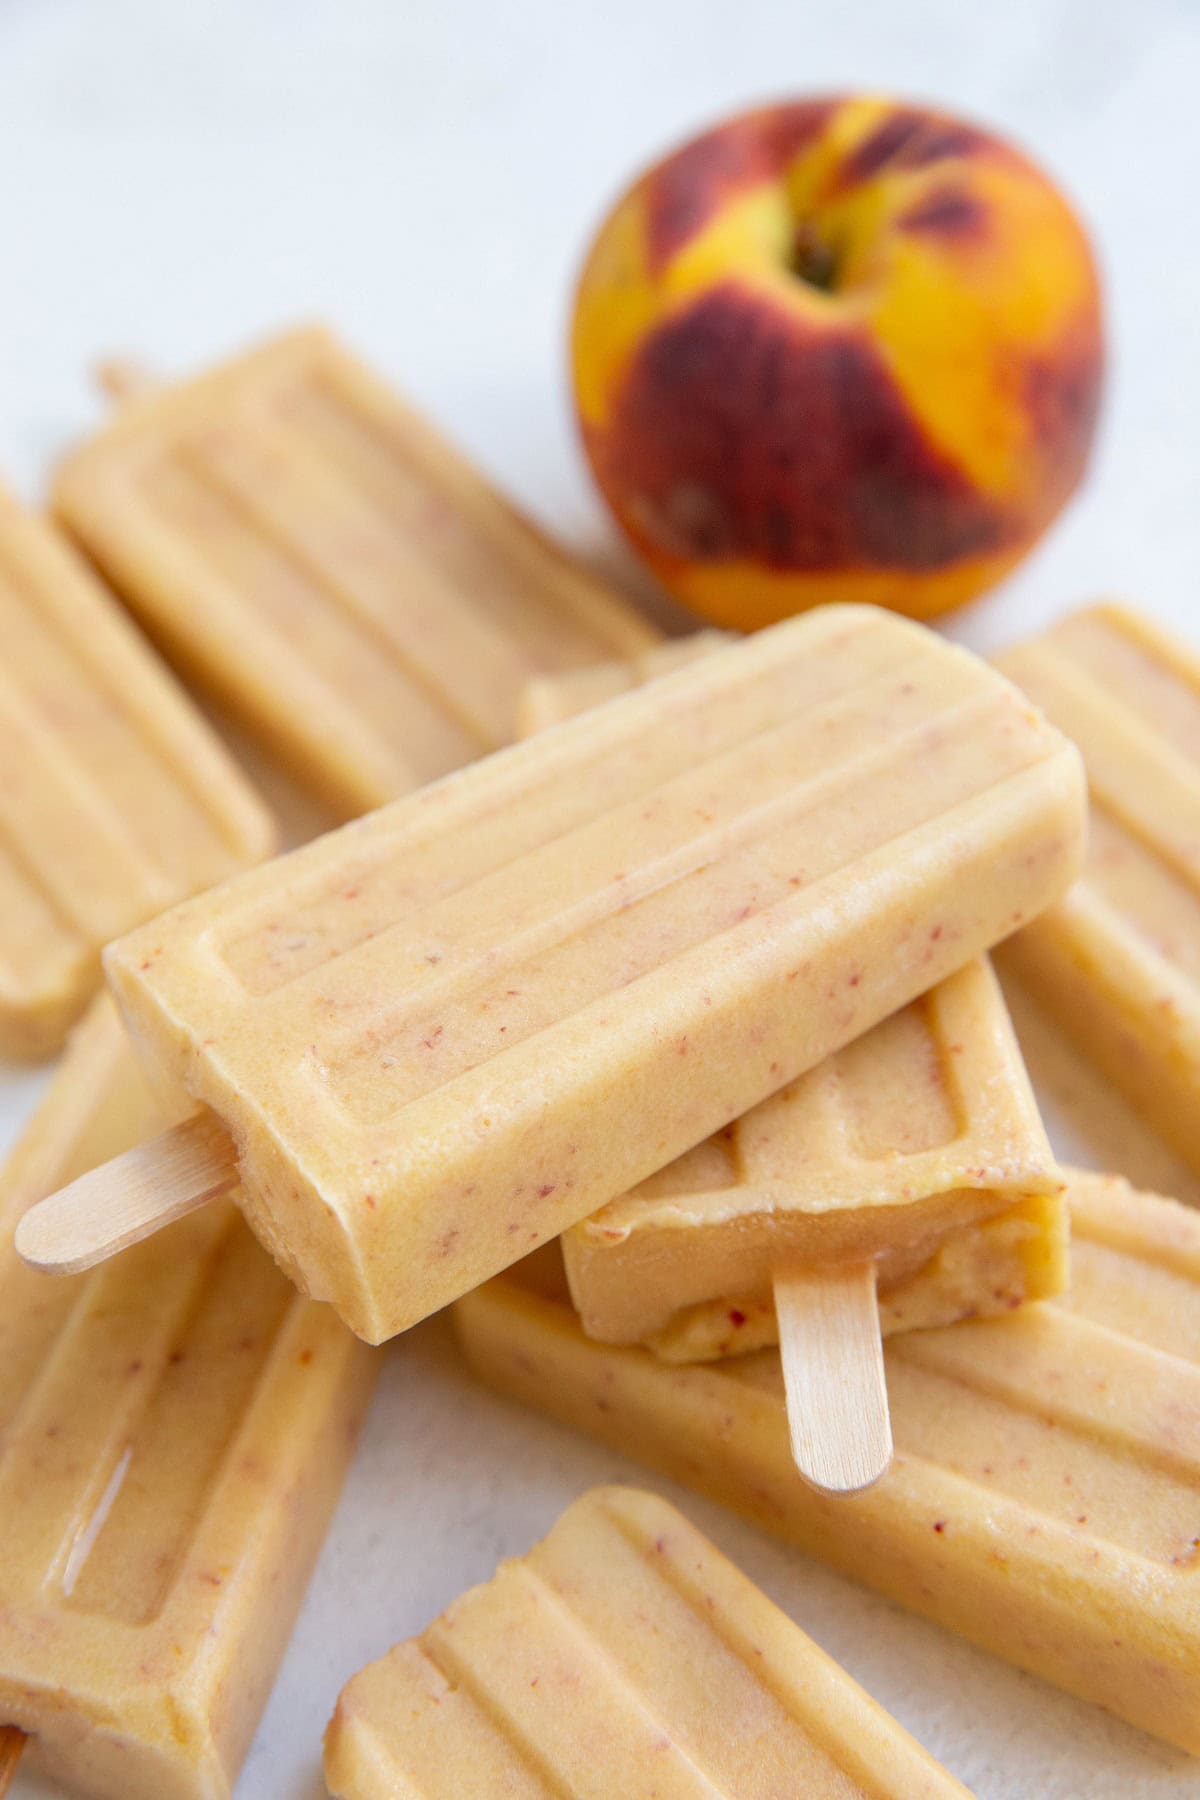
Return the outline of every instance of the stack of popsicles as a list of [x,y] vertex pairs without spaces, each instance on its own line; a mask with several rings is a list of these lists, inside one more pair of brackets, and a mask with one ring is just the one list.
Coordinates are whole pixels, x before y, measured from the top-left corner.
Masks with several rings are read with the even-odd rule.
[[[54,526],[6,502],[0,514],[0,601],[16,648],[0,681],[11,754],[0,796],[0,1044],[27,1057],[55,1049],[106,973],[114,997],[94,1000],[5,1176],[0,1245],[0,1776],[19,1748],[80,1794],[190,1800],[230,1793],[351,1454],[382,1341],[452,1304],[466,1358],[483,1380],[716,1496],[909,1606],[1173,1743],[1200,1754],[1200,1604],[1191,1594],[1200,1519],[1199,1224],[1176,1204],[1056,1167],[988,953],[993,947],[1180,1150],[1200,1164],[1200,667],[1143,621],[1109,608],[1075,616],[991,667],[921,627],[869,608],[828,607],[742,641],[715,632],[672,642],[545,540],[325,333],[301,332],[181,388],[144,384],[58,474]],[[538,1548],[348,1684],[327,1735],[326,1778],[340,1796],[775,1796],[784,1791],[911,1796],[965,1791],[662,1500],[614,1489],[577,1501]],[[275,860],[270,810],[117,603],[270,761],[349,822]]]

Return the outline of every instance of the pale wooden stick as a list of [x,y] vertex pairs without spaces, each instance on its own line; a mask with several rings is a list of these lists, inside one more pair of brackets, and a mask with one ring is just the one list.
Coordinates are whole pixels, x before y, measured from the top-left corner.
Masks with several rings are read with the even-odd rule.
[[21,1756],[26,1739],[24,1733],[16,1726],[0,1726],[0,1800],[7,1793]]
[[25,1262],[48,1273],[76,1274],[136,1243],[234,1187],[238,1178],[237,1156],[230,1137],[213,1113],[204,1112],[84,1175],[31,1208],[17,1224],[15,1246]]
[[98,387],[110,400],[119,403],[137,398],[153,389],[157,384],[152,374],[134,359],[119,357],[103,359],[94,365],[93,376]]
[[893,1449],[873,1262],[807,1271],[790,1270],[775,1277],[774,1290],[793,1459],[801,1475],[813,1487],[832,1494],[852,1493],[870,1486],[888,1469]]

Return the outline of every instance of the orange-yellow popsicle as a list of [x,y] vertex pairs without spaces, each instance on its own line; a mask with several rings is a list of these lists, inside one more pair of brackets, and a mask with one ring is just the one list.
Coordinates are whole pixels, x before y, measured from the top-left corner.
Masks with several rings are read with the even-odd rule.
[[[147,1051],[218,1116],[238,1146],[249,1222],[305,1292],[332,1302],[357,1332],[375,1342],[407,1327],[649,1175],[969,960],[1061,894],[1078,868],[1083,792],[1077,755],[994,671],[920,627],[873,609],[827,608],[741,643],[473,766],[171,913],[109,948],[107,973]],[[28,1220],[22,1250],[54,1207]]]
[[53,498],[56,512],[167,653],[347,817],[380,804],[511,740],[517,694],[537,674],[641,652],[659,635],[631,606],[537,531],[387,386],[322,329],[292,331],[188,383],[150,389],[128,400],[111,427],[70,455],[58,471]]
[[206,724],[86,567],[51,526],[0,491],[0,858],[0,1055],[37,1058],[54,1052],[100,982],[99,952],[104,943],[169,905],[270,854],[276,834],[266,810]]
[[1064,901],[1015,938],[1005,951],[1005,965],[1189,1165],[1200,1171],[1200,659],[1145,618],[1127,609],[1105,605],[1074,614],[1041,637],[1005,652],[997,662],[1079,745],[1087,768],[1090,793],[1089,853],[1085,873]]
[[830,1499],[803,1483],[792,1466],[779,1357],[772,1351],[691,1367],[670,1367],[645,1349],[602,1345],[586,1337],[568,1300],[556,1246],[462,1299],[455,1320],[469,1363],[488,1384],[733,1507],[915,1612],[1170,1743],[1200,1755],[1200,1366],[1200,1217],[1174,1202],[1136,1193],[1116,1177],[1071,1174],[1072,1286],[1069,1294],[998,1319],[894,1336],[885,1351],[896,1451],[891,1470],[865,1494]]
[[964,1800],[968,1792],[674,1508],[651,1493],[607,1487],[578,1498],[529,1554],[502,1564],[491,1581],[464,1594],[421,1634],[354,1676],[343,1691],[325,1739],[325,1778],[337,1800],[548,1800],[774,1800],[803,1795],[840,1800]]
[[87,1277],[54,1282],[25,1268],[12,1252],[13,1223],[33,1198],[165,1123],[108,999],[99,999],[77,1029],[51,1088],[4,1171],[0,1191],[0,1723],[30,1734],[24,1757],[71,1791],[98,1800],[227,1800],[267,1695],[338,1494],[374,1377],[376,1359],[324,1309],[297,1298],[227,1202],[210,1207]]
[[1062,1189],[1001,995],[986,960],[974,962],[665,1169],[565,1233],[562,1244],[572,1296],[587,1334],[614,1343],[646,1342],[669,1361],[693,1361],[756,1349],[779,1340],[771,1287],[781,1270],[872,1261],[884,1334],[1010,1311],[1016,1304],[1061,1292],[1067,1276],[1066,1217]]

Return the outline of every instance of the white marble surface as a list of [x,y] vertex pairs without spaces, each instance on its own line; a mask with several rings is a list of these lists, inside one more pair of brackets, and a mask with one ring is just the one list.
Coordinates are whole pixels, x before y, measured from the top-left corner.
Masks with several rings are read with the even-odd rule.
[[[94,415],[83,372],[99,351],[128,350],[167,370],[195,364],[300,315],[329,316],[577,548],[633,576],[612,543],[569,434],[561,343],[570,272],[599,208],[634,164],[709,116],[788,89],[876,86],[941,100],[1001,125],[1034,147],[1080,202],[1104,251],[1115,353],[1102,445],[1087,493],[1017,578],[953,627],[980,647],[1014,636],[1089,594],[1122,589],[1199,639],[1200,254],[1194,229],[1200,126],[1200,12],[1180,0],[1018,0],[985,9],[945,0],[782,7],[767,0],[623,0],[444,5],[342,0],[0,0],[0,230],[8,250],[0,297],[0,466],[32,495],[54,450]],[[633,1465],[491,1398],[465,1378],[437,1321],[387,1351],[381,1389],[352,1478],[239,1789],[240,1800],[313,1800],[320,1792],[317,1734],[344,1677],[541,1532],[569,1498],[597,1479],[641,1479]],[[812,1565],[705,1503],[682,1497],[695,1518],[985,1800],[1155,1800],[1200,1794],[1198,1766]],[[1060,1146],[1171,1186],[1173,1169],[1072,1066],[1036,1039],[1031,1056]],[[38,1093],[41,1076],[0,1076],[0,1136],[10,1137]],[[13,1789],[22,1800],[44,1791],[26,1776]]]

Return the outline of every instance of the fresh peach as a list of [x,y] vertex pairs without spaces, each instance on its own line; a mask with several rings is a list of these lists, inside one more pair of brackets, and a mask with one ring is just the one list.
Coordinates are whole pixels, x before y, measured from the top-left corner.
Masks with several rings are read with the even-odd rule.
[[721,624],[751,629],[825,600],[871,600],[919,616],[932,616],[990,587],[1031,548],[1080,482],[1092,443],[1102,383],[1103,339],[1098,278],[1085,230],[1054,184],[1025,156],[997,136],[956,118],[879,98],[842,96],[775,105],[715,126],[643,174],[617,203],[594,240],[579,286],[572,331],[573,380],[586,448],[601,489],[632,542],[676,597]]

